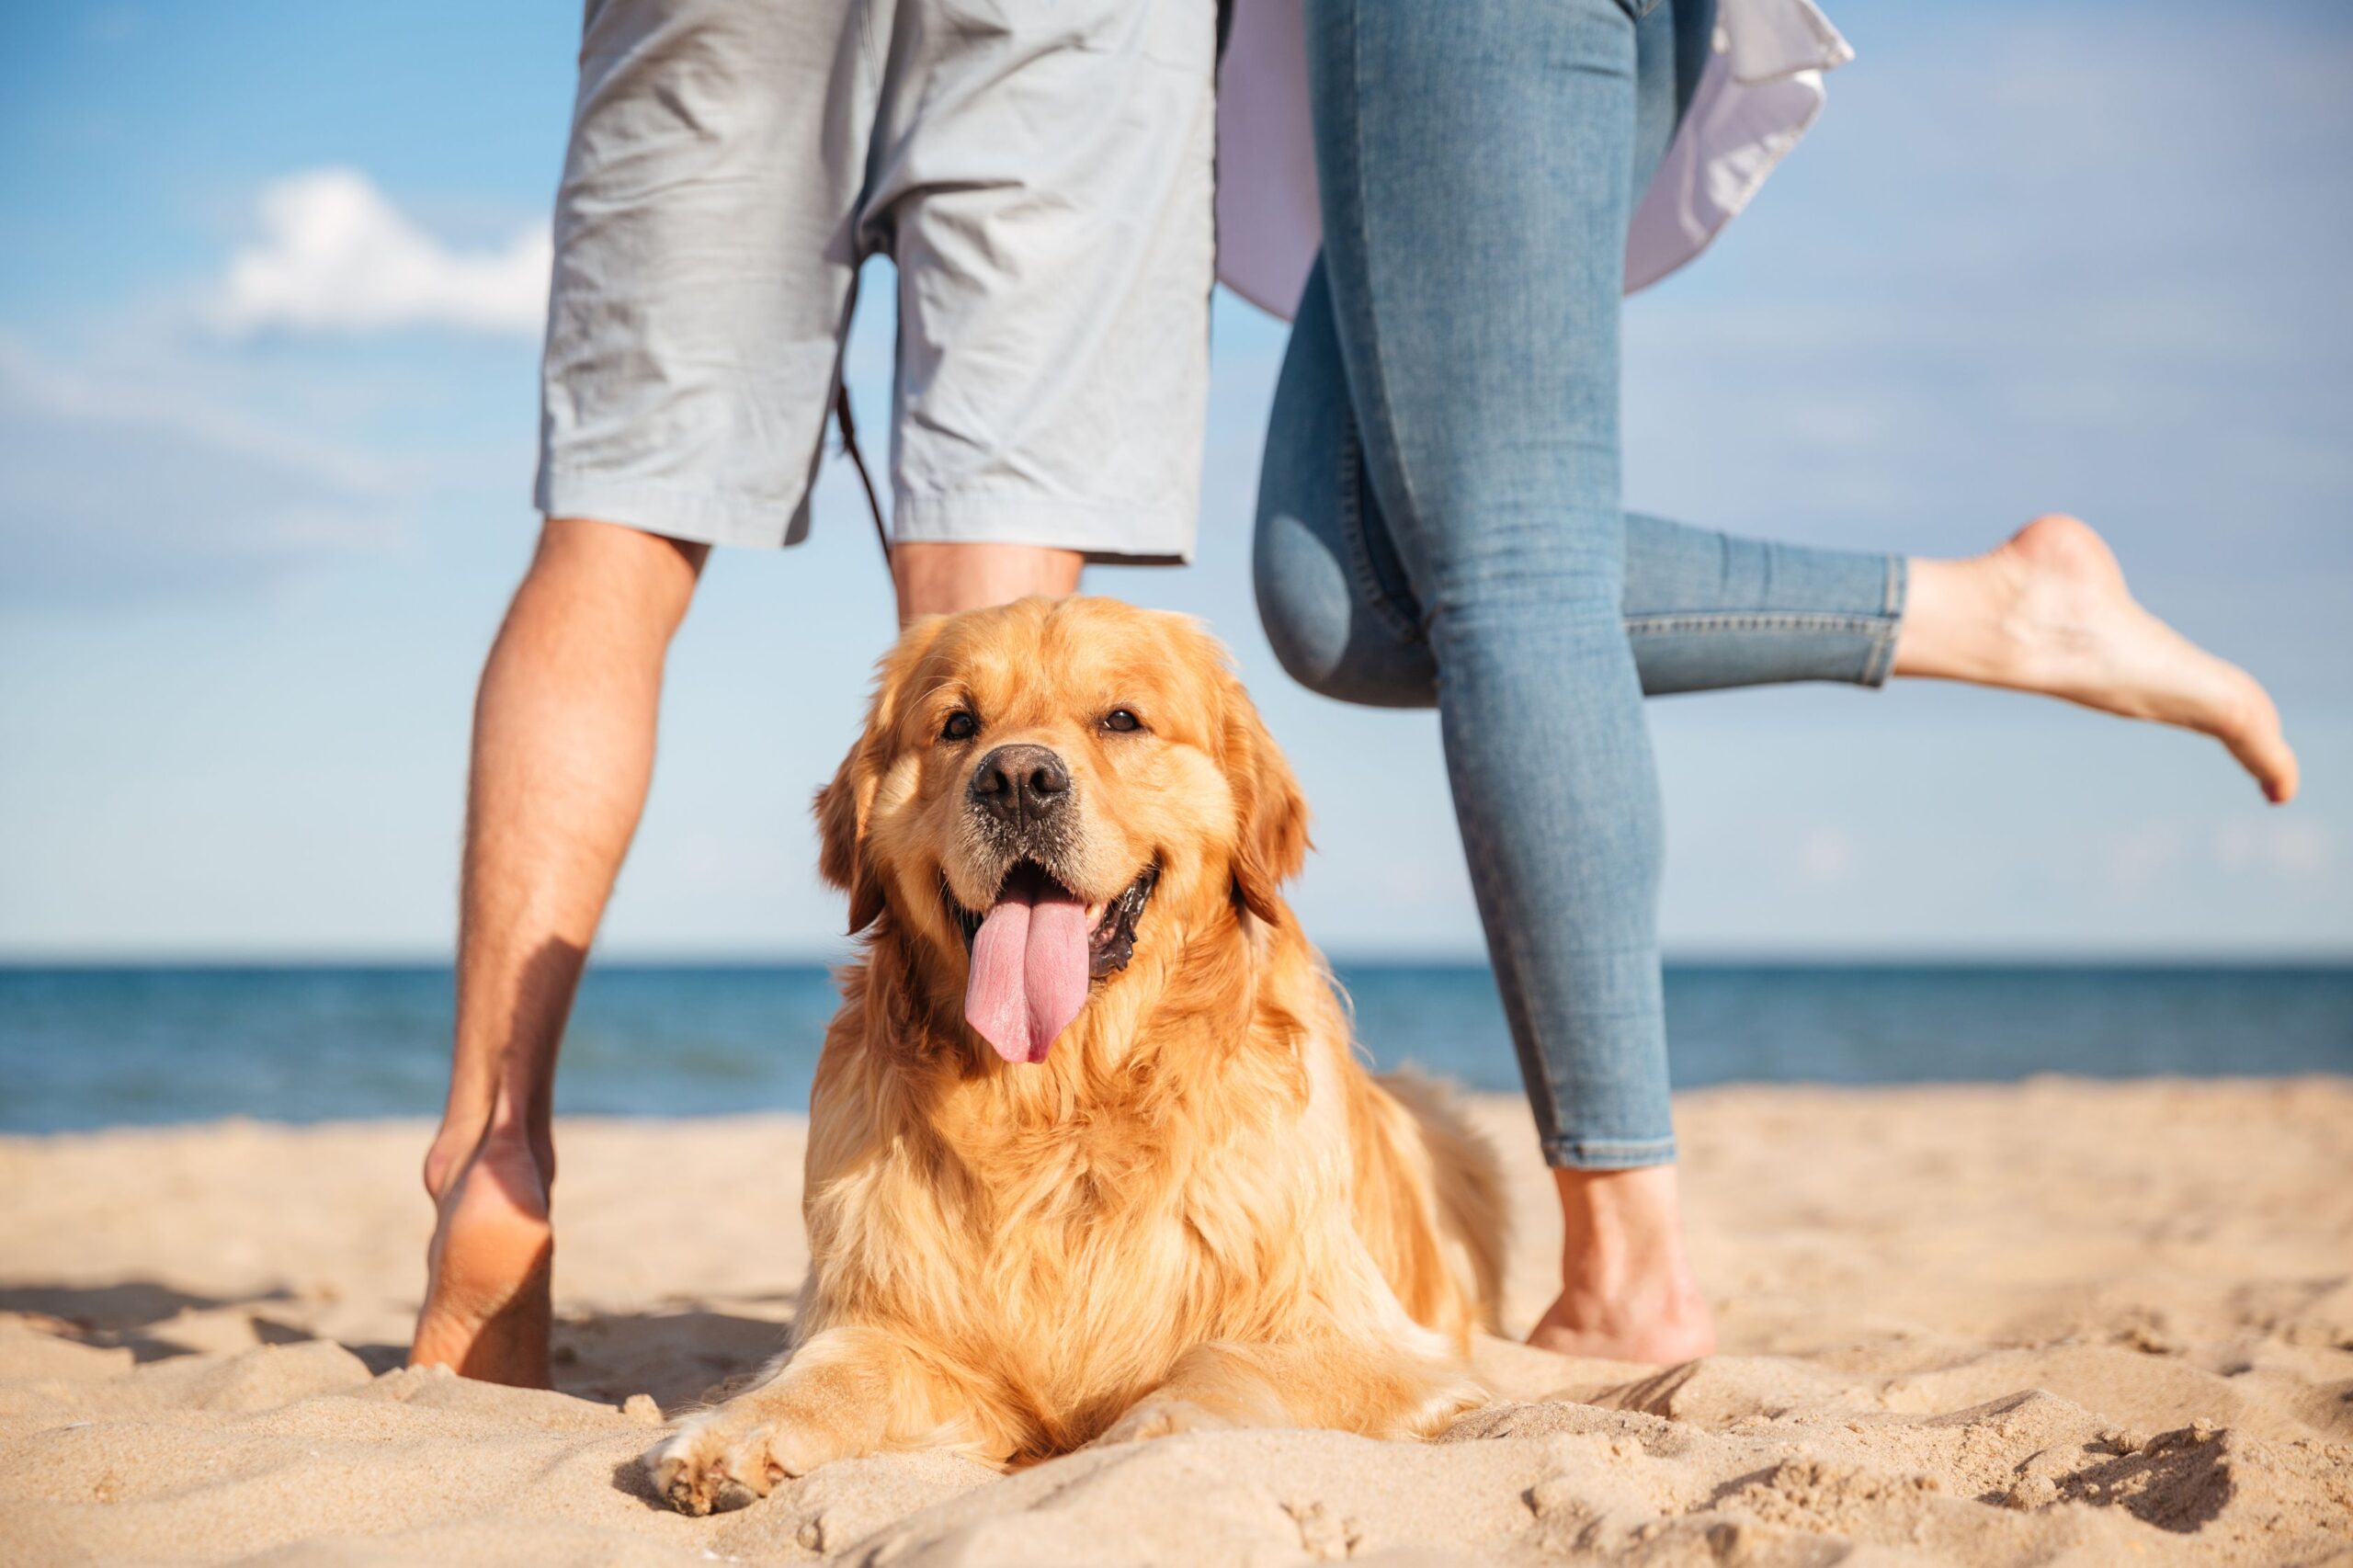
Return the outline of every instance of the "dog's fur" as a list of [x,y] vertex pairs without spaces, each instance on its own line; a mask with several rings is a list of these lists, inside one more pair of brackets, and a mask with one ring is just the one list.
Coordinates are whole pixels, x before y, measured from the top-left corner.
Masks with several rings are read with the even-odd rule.
[[[657,1491],[688,1513],[740,1506],[834,1458],[917,1448],[950,1448],[1006,1466],[1084,1445],[1223,1425],[1330,1426],[1379,1437],[1427,1436],[1483,1396],[1462,1369],[1472,1330],[1493,1324],[1504,1247],[1502,1192],[1492,1153],[1430,1084],[1374,1078],[1358,1063],[1332,981],[1279,892],[1309,846],[1297,783],[1216,644],[1188,619],[1099,599],[1034,600],[915,624],[883,662],[864,735],[817,801],[824,875],[847,892],[864,954],[847,970],[813,1085],[804,1203],[813,1263],[791,1350],[754,1388],[690,1422],[646,1458]],[[1052,871],[1082,901],[1108,904],[1157,866],[1127,964],[1101,978],[1042,1063],[1006,1063],[963,1020],[968,921],[988,908],[1007,871],[967,795],[977,757],[1012,741],[1050,746],[1068,767],[1075,824]],[[955,711],[972,714],[977,739],[942,734]],[[1132,733],[1106,722],[1122,709],[1142,722]]]

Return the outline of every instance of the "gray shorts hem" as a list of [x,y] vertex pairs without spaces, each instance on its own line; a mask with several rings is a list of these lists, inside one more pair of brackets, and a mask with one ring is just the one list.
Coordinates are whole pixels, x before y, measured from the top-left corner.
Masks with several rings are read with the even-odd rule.
[[800,542],[807,531],[806,504],[795,508],[725,488],[688,483],[614,479],[605,475],[543,468],[535,485],[535,506],[547,517],[582,517],[616,524],[680,540],[726,546],[772,549]]
[[1181,565],[1190,562],[1196,540],[1193,507],[1164,502],[1127,504],[1064,501],[1014,494],[950,493],[899,495],[894,498],[891,525],[894,542],[1006,543],[1078,551],[1090,564]]

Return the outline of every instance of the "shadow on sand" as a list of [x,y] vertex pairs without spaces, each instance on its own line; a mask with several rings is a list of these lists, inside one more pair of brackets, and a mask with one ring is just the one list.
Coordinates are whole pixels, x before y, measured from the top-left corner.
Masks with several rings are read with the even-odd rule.
[[[559,1391],[602,1403],[619,1403],[635,1394],[648,1394],[669,1414],[718,1401],[752,1380],[785,1346],[790,1299],[779,1297],[748,1302],[749,1312],[720,1311],[685,1303],[674,1309],[623,1312],[571,1312],[560,1316],[553,1328],[552,1370]],[[206,1296],[140,1278],[99,1285],[0,1283],[0,1314],[20,1314],[31,1327],[95,1346],[129,1349],[138,1364],[198,1353],[199,1346],[175,1341],[167,1325],[186,1313],[229,1310],[244,1314],[256,1339],[266,1345],[295,1344],[326,1336],[303,1324],[301,1299],[284,1287],[243,1295]],[[345,1342],[347,1347],[377,1375],[401,1368],[406,1361],[406,1344]]]

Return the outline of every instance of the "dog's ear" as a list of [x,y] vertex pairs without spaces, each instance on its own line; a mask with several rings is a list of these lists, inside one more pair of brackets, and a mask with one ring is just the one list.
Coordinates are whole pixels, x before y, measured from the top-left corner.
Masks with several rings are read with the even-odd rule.
[[1229,675],[1224,682],[1224,769],[1236,804],[1237,839],[1232,872],[1235,895],[1251,913],[1269,924],[1279,923],[1283,910],[1279,886],[1301,871],[1310,844],[1307,805],[1293,774],[1238,680]]
[[867,849],[868,821],[890,757],[891,741],[904,697],[915,679],[923,657],[936,640],[944,618],[935,616],[917,620],[881,661],[864,730],[842,762],[833,780],[816,794],[813,809],[821,835],[819,870],[824,881],[850,894],[848,934],[861,933],[881,915],[886,901],[883,880]]
[[850,894],[848,931],[853,936],[862,931],[881,915],[884,903],[883,888],[865,852],[865,829],[878,781],[869,762],[871,731],[846,755],[833,780],[817,793],[813,807],[820,832],[819,871],[826,881]]

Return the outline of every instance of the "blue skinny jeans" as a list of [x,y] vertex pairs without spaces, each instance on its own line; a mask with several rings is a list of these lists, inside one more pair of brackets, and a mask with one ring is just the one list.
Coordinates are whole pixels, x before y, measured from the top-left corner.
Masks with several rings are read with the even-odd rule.
[[1902,558],[1756,542],[1624,511],[1620,494],[1620,323],[1623,247],[1632,207],[1666,149],[1705,59],[1713,6],[1694,0],[1307,0],[1307,46],[1325,245],[1302,298],[1275,398],[1262,472],[1254,560],[1258,606],[1285,669],[1313,690],[1357,704],[1438,708],[1452,796],[1490,956],[1549,1163],[1585,1169],[1629,1168],[1674,1159],[1655,915],[1663,841],[1644,695],[1814,679],[1877,686],[1888,676],[1906,588]]

